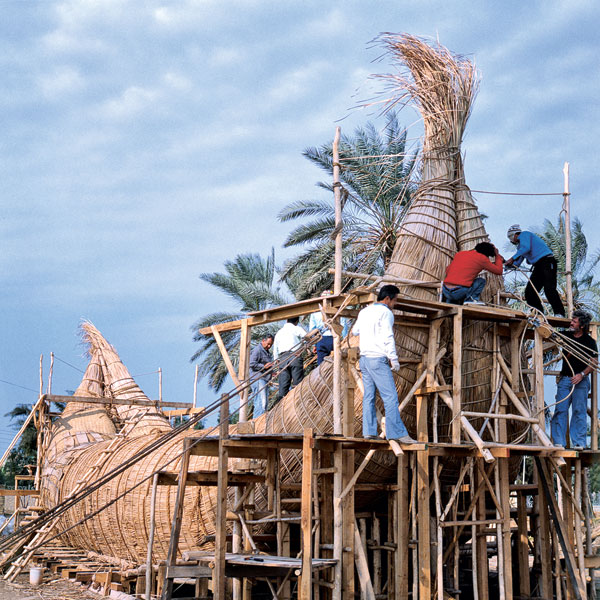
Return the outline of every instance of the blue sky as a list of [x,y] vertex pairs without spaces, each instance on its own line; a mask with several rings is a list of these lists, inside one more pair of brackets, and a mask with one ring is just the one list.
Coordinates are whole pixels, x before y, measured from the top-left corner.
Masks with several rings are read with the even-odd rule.
[[[90,319],[116,348],[134,376],[163,369],[164,397],[181,402],[192,399],[194,368],[188,361],[195,350],[190,325],[201,315],[230,306],[227,300],[198,279],[199,272],[220,271],[223,261],[243,252],[268,253],[273,245],[279,263],[291,253],[281,248],[290,225],[277,222],[276,213],[288,202],[317,197],[320,172],[300,155],[305,148],[330,140],[338,123],[346,134],[369,119],[382,123],[374,110],[349,110],[377,88],[368,75],[390,71],[389,62],[373,62],[381,52],[368,44],[379,32],[403,32],[435,38],[455,52],[473,57],[483,77],[464,142],[467,182],[475,191],[562,192],[562,162],[570,161],[573,212],[582,219],[592,248],[600,247],[596,203],[599,77],[598,4],[592,1],[389,1],[302,2],[189,0],[170,1],[0,1],[0,149],[0,240],[0,413],[36,398],[40,354],[56,353],[53,392],[75,389],[87,362],[76,331],[81,318]],[[543,218],[557,219],[561,199],[476,195],[493,241],[503,248],[507,226],[517,222],[526,227],[541,225]],[[137,379],[150,398],[157,396],[157,379],[154,373]],[[418,135],[417,115],[409,109],[399,115],[415,139]],[[11,437],[5,421],[0,447]],[[213,397],[202,385],[199,399]]]

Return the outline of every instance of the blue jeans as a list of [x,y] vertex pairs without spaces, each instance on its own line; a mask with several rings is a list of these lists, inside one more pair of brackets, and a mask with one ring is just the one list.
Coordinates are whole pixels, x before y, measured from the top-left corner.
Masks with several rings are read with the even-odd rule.
[[256,418],[266,412],[268,397],[268,385],[269,379],[265,378],[259,378],[251,384],[251,388],[253,397],[253,405],[254,407],[253,418]]
[[317,365],[320,365],[324,358],[330,355],[333,350],[333,335],[325,335],[319,341],[316,345],[317,357]]
[[397,439],[409,434],[400,416],[398,398],[392,373],[387,357],[379,357],[375,358],[360,356],[360,365],[364,389],[363,402],[363,436],[377,436],[377,423],[375,403],[375,391],[379,392],[384,405],[386,421],[386,439]]
[[470,287],[464,286],[459,286],[453,289],[450,289],[443,285],[442,290],[442,294],[445,301],[452,304],[462,304],[466,300],[473,300],[478,301],[485,286],[486,280],[480,276],[475,279]]
[[569,406],[571,406],[571,416],[569,432],[572,446],[587,447],[587,407],[590,384],[589,376],[587,376],[574,388],[573,392],[567,400],[559,402],[570,394],[572,387],[569,376],[561,376],[557,385],[556,401],[560,403],[555,406],[554,414],[551,424],[552,437],[555,444],[566,446],[566,436]]

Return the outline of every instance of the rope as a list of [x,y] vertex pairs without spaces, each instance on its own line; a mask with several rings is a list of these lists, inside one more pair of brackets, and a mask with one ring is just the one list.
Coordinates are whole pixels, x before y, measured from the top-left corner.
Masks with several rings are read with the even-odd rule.
[[[206,408],[139,451],[131,457],[95,481],[91,483],[81,492],[51,508],[37,519],[15,531],[0,542],[0,551],[4,551],[15,545],[21,540],[71,508],[76,504],[144,458],[170,441],[205,417],[212,413],[249,386],[260,377],[249,378]],[[126,490],[121,494],[68,528],[45,540],[41,544],[18,553],[11,557],[12,562],[16,561],[26,552],[34,551],[95,516],[138,487],[184,454],[184,450],[159,467],[147,477]],[[298,344],[294,351],[279,364],[286,366],[298,355],[314,342],[314,336],[308,336]],[[219,421],[216,425],[191,444],[191,447],[215,431],[223,422]],[[229,415],[235,414],[249,402],[245,401]]]

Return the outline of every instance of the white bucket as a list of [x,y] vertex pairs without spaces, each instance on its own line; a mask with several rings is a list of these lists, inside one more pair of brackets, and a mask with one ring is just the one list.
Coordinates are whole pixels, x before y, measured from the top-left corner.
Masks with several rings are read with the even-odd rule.
[[30,567],[30,584],[33,586],[38,586],[42,583],[43,579],[43,575],[44,569],[43,567]]

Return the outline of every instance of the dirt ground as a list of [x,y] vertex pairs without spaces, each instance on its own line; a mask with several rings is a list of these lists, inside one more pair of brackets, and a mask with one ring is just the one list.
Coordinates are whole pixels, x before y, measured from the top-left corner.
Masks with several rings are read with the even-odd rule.
[[88,590],[79,584],[74,583],[62,578],[57,578],[51,579],[46,576],[42,585],[34,587],[29,584],[29,574],[23,574],[18,577],[14,583],[8,583],[0,578],[0,600],[94,600],[99,600],[101,596]]

